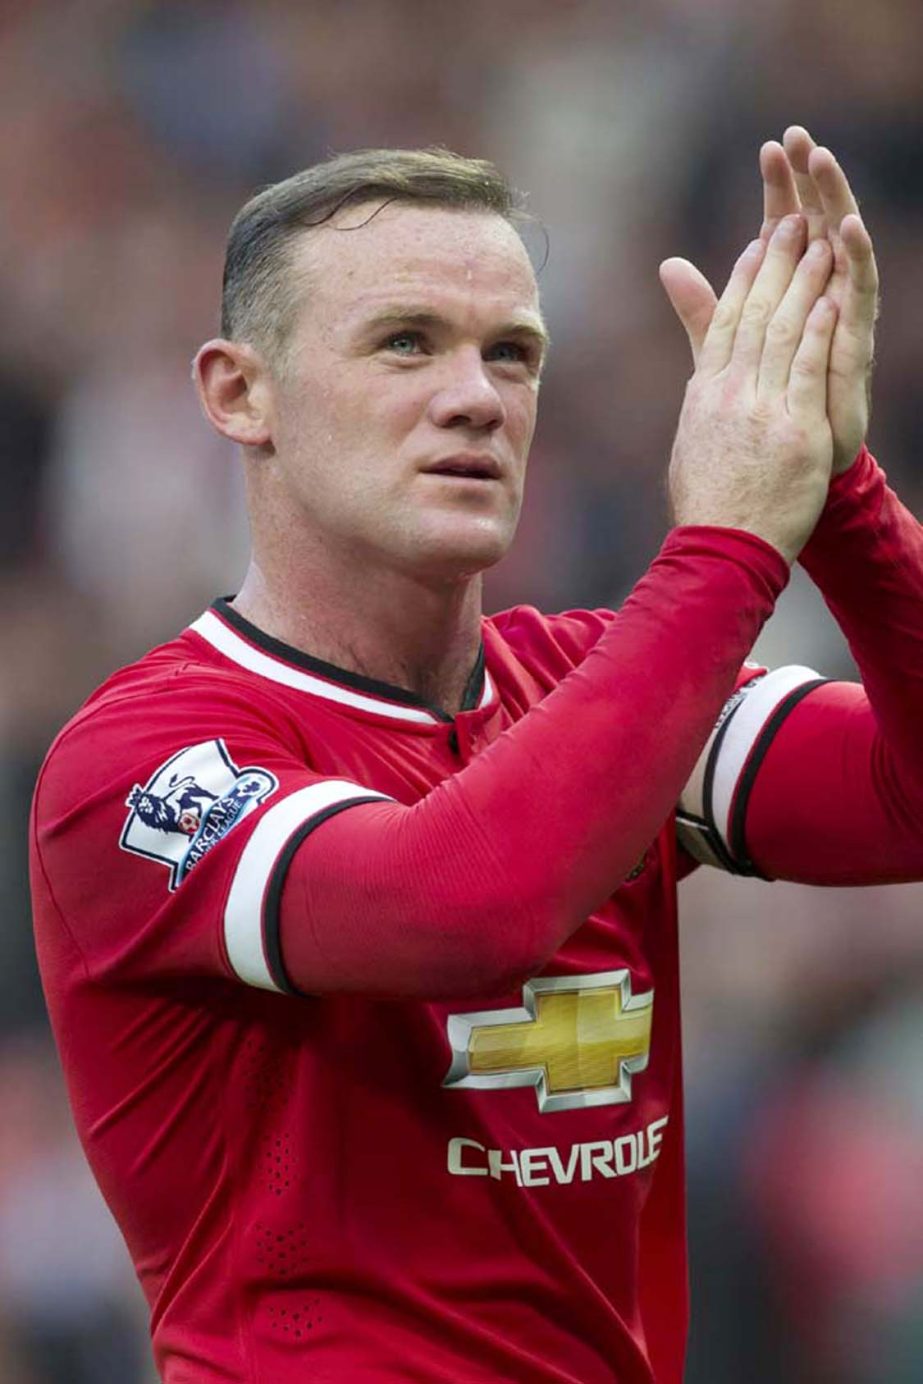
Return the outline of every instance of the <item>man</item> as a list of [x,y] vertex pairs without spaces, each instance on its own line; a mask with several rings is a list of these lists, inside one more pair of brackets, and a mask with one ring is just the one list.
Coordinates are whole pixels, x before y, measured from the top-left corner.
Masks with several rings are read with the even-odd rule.
[[[621,611],[546,617],[527,607],[483,620],[479,574],[505,552],[516,526],[547,338],[532,269],[515,229],[509,190],[490,166],[440,153],[376,153],[341,157],[262,193],[239,213],[228,244],[222,337],[201,347],[194,373],[208,419],[244,450],[254,556],[240,592],[99,690],[55,742],[36,791],[33,870],[39,955],[84,1147],[125,1235],[151,1306],[155,1358],[169,1384],[217,1380],[679,1381],[686,1320],[675,882],[697,859],[781,878],[855,883],[923,877],[923,756],[916,716],[923,679],[923,537],[863,448],[876,287],[872,247],[837,162],[795,128],[763,151],[766,233],[739,258],[719,304],[692,265],[669,260],[661,270],[696,357],[672,454],[670,484],[677,526]],[[805,668],[764,673],[745,659],[799,553],[850,639],[866,686],[830,684]]]

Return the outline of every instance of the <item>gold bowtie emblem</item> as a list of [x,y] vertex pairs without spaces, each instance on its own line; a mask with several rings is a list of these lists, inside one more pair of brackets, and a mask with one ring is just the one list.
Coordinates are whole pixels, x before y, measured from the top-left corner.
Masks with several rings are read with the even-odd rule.
[[630,1101],[632,1076],[648,1066],[654,991],[632,995],[630,973],[625,969],[587,976],[541,977],[523,985],[523,1008],[452,1015],[447,1020],[447,1034],[453,1055],[444,1086],[495,1089],[535,1085],[539,1109],[544,1112]]

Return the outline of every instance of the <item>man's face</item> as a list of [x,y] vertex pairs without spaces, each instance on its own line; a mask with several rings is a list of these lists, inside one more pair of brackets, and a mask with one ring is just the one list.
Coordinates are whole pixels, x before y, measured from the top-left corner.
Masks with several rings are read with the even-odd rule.
[[357,562],[451,580],[484,569],[503,556],[514,534],[520,508],[527,456],[534,428],[544,334],[534,273],[518,235],[502,218],[491,213],[391,204],[379,210],[370,202],[294,243],[293,278],[300,304],[284,358],[272,384],[273,467],[299,534]]

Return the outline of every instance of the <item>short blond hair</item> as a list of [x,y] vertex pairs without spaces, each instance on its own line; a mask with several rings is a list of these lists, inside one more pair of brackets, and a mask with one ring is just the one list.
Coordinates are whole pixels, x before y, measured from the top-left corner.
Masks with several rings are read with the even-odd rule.
[[513,224],[525,215],[523,201],[497,168],[488,161],[468,158],[438,146],[416,150],[368,149],[331,157],[259,192],[241,208],[230,227],[224,268],[221,331],[225,338],[252,342],[271,355],[283,352],[298,300],[289,276],[291,243],[301,232],[326,223],[344,208],[374,201],[414,203],[491,212]]

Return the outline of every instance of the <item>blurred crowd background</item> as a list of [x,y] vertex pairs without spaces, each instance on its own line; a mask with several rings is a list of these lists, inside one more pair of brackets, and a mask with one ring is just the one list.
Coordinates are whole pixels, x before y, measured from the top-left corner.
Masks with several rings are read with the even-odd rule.
[[[685,340],[656,282],[659,259],[682,252],[718,281],[760,220],[757,148],[796,119],[842,156],[876,238],[884,287],[872,444],[907,504],[922,516],[923,110],[916,0],[503,0],[249,0],[21,0],[0,5],[0,468],[0,1377],[9,1384],[133,1384],[150,1378],[143,1306],[122,1246],[75,1145],[44,1015],[30,939],[25,846],[31,783],[53,734],[100,679],[184,625],[243,574],[246,534],[236,460],[200,419],[188,378],[194,348],[216,330],[224,236],[233,212],[254,189],[331,153],[362,146],[439,144],[496,161],[529,196],[551,244],[541,281],[553,342],[519,546],[490,579],[490,608],[526,600],[550,609],[619,602],[654,554],[668,524],[662,481],[687,368]],[[923,1071],[921,886],[829,892],[737,881],[703,870],[683,886],[687,1101],[694,1322],[687,1380],[694,1384],[899,1384],[923,1379]],[[804,661],[833,676],[851,676],[848,651],[807,582],[796,579],[757,651],[769,662]]]

